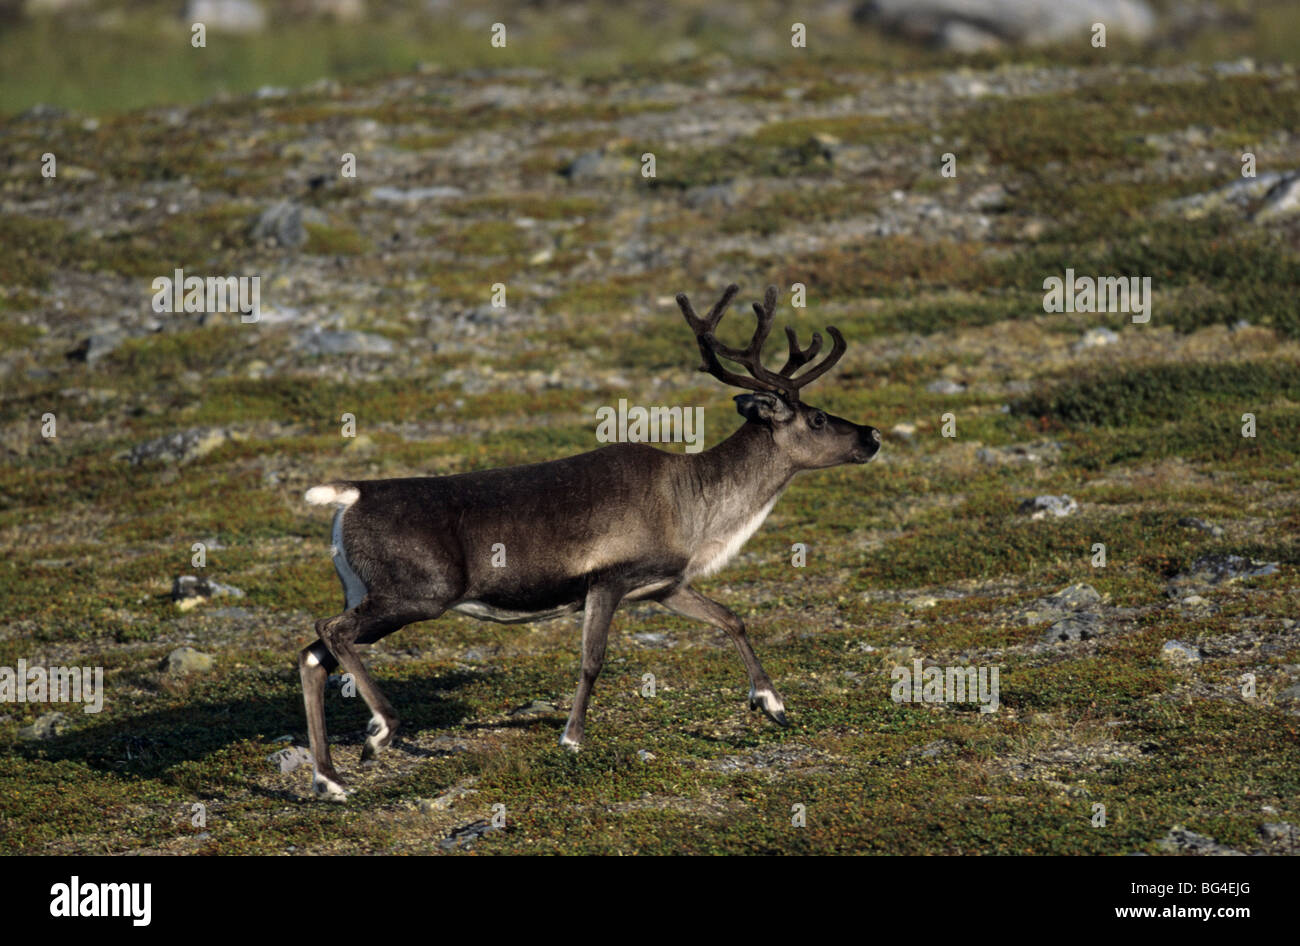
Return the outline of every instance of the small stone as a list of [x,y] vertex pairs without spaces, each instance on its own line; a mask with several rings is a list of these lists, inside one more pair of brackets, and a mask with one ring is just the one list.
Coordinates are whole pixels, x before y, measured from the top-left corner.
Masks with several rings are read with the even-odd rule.
[[645,749],[637,749],[637,755],[638,759],[643,762],[650,762],[655,760],[657,756]]
[[31,724],[18,730],[17,736],[20,741],[43,741],[55,738],[67,727],[68,719],[64,713],[56,711],[43,714]]
[[500,829],[487,820],[478,820],[456,829],[446,838],[440,841],[439,845],[445,849],[469,848],[475,842],[487,834]]
[[1101,602],[1102,598],[1099,592],[1089,584],[1080,582],[1066,587],[1055,593],[1040,600],[1035,606],[1042,609],[1064,611],[1082,609]]
[[1221,537],[1224,533],[1223,528],[1198,517],[1182,517],[1177,523],[1180,527],[1193,528],[1210,534],[1216,537]]
[[210,655],[201,652],[191,647],[186,646],[177,648],[167,655],[159,665],[159,669],[170,676],[181,676],[209,671],[215,666],[215,659]]
[[1231,849],[1218,843],[1215,839],[1189,831],[1181,826],[1175,825],[1163,839],[1157,843],[1157,847],[1163,851],[1181,854],[1216,856],[1244,856],[1242,852]]
[[355,331],[328,331],[316,330],[302,333],[298,336],[295,343],[298,350],[308,355],[347,355],[394,354],[395,346],[391,339],[377,334]]
[[1098,615],[1087,613],[1077,613],[1056,622],[1044,633],[1043,641],[1047,643],[1054,643],[1089,640],[1098,636],[1103,627],[1103,619]]
[[126,338],[126,333],[118,331],[108,331],[91,334],[86,338],[75,348],[68,353],[68,358],[77,361],[82,361],[89,365],[93,365],[118,348]]
[[926,386],[926,390],[931,393],[947,395],[953,395],[962,393],[967,389],[965,384],[945,378],[931,382]]
[[1102,327],[1088,329],[1078,343],[1074,346],[1076,351],[1111,345],[1119,341],[1119,334],[1112,330]]
[[1289,705],[1300,704],[1300,682],[1290,686],[1280,692],[1275,699],[1276,704]]
[[328,221],[323,213],[313,208],[304,209],[301,205],[291,201],[279,201],[263,211],[253,223],[250,233],[251,240],[255,243],[272,242],[277,246],[295,248],[304,245],[308,238],[306,223],[324,224]]
[[185,599],[201,598],[205,599],[217,596],[226,596],[240,598],[245,597],[245,592],[237,587],[224,584],[208,578],[189,575],[181,575],[174,579],[171,594],[172,599],[179,602]]
[[1279,565],[1275,562],[1263,562],[1236,555],[1214,554],[1198,558],[1188,570],[1177,575],[1170,582],[1168,592],[1171,596],[1177,596],[1194,587],[1220,585],[1247,578],[1265,576],[1276,573]]
[[1175,664],[1190,663],[1195,663],[1201,660],[1199,649],[1195,647],[1176,640],[1170,640],[1163,645],[1160,652],[1161,658]]
[[517,717],[537,716],[551,714],[558,711],[556,706],[552,702],[541,700],[534,700],[510,711],[510,716]]
[[1252,218],[1255,222],[1265,222],[1291,216],[1300,211],[1300,173],[1284,179],[1274,186],[1265,196],[1263,202]]
[[118,456],[135,466],[152,461],[166,462],[181,465],[189,463],[210,453],[229,441],[242,439],[240,435],[218,428],[196,428],[187,429],[136,445]]
[[373,188],[370,193],[370,197],[374,200],[389,202],[398,202],[411,203],[425,200],[438,199],[454,199],[464,196],[464,191],[460,188],[452,186],[440,186],[404,189],[384,186]]
[[673,641],[667,634],[659,632],[639,632],[631,635],[631,638],[644,645],[652,647],[667,647],[672,645]]
[[1260,826],[1259,832],[1267,841],[1283,841],[1293,844],[1300,838],[1300,829],[1289,823],[1281,822],[1279,823],[1266,823]]
[[1077,501],[1067,495],[1043,495],[1022,501],[1019,510],[1022,514],[1029,514],[1031,519],[1038,520],[1050,517],[1064,517],[1077,512],[1079,507]]

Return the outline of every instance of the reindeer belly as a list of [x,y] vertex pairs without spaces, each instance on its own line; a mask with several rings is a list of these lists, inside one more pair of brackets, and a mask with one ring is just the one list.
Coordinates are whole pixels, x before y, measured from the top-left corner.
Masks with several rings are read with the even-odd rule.
[[546,620],[572,613],[581,609],[584,603],[580,601],[540,610],[521,610],[503,607],[472,599],[466,599],[452,606],[451,610],[466,614],[480,620],[487,620],[499,623],[525,623]]

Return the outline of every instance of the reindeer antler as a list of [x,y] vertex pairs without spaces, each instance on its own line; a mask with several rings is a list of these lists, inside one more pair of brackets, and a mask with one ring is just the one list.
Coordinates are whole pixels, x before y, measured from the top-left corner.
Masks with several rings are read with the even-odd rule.
[[[829,370],[846,352],[846,343],[837,328],[827,326],[827,331],[833,339],[832,352],[797,379],[793,374],[814,359],[821,349],[822,339],[820,333],[814,333],[810,344],[805,350],[799,347],[796,334],[790,326],[785,327],[789,348],[788,358],[779,372],[773,372],[761,365],[761,351],[771,329],[778,292],[776,285],[766,289],[764,303],[753,303],[757,321],[756,329],[748,345],[743,350],[724,345],[715,338],[714,330],[740,287],[731,283],[703,319],[698,317],[685,293],[678,293],[676,300],[696,337],[704,362],[700,368],[727,384],[752,390],[776,393],[792,404],[799,403],[799,390]],[[743,366],[752,377],[746,377],[728,370],[719,362],[719,355]]]

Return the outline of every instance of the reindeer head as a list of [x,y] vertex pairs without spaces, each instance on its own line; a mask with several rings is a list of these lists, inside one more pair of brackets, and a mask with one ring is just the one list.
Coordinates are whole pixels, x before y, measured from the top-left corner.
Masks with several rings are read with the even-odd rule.
[[[704,363],[700,368],[727,384],[757,392],[735,396],[739,413],[750,423],[768,428],[776,447],[799,469],[819,469],[847,463],[865,463],[872,459],[880,449],[881,433],[874,427],[858,425],[801,402],[799,390],[829,370],[846,352],[845,340],[835,327],[826,328],[833,340],[832,350],[823,360],[795,378],[795,373],[813,360],[822,348],[822,336],[815,332],[807,349],[800,349],[793,328],[785,326],[790,353],[781,370],[774,372],[761,365],[761,350],[771,329],[778,291],[774,285],[767,288],[764,303],[753,303],[758,323],[748,346],[740,350],[719,343],[713,332],[740,287],[732,283],[703,319],[698,317],[684,292],[675,298],[697,339]],[[737,363],[749,371],[749,377],[727,370],[720,362],[719,355]]]

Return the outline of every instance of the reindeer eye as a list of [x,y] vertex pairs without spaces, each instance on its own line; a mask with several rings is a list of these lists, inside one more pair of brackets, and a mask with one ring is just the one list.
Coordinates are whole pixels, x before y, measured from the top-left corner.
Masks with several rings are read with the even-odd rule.
[[825,426],[827,419],[826,415],[821,411],[816,411],[810,416],[809,421],[810,425],[815,429],[819,429]]

